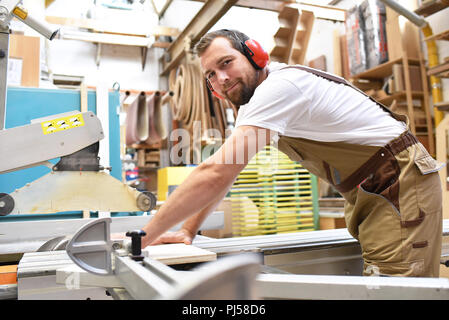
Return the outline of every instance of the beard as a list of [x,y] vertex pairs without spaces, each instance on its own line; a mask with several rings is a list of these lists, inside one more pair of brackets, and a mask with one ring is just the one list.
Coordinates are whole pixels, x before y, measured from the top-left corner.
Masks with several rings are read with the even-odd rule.
[[239,80],[237,85],[241,85],[241,88],[236,90],[229,95],[226,94],[226,98],[232,102],[236,107],[239,107],[249,102],[252,97],[257,86],[258,72],[255,72],[253,77],[250,80],[248,85],[245,85],[243,81],[241,79]]

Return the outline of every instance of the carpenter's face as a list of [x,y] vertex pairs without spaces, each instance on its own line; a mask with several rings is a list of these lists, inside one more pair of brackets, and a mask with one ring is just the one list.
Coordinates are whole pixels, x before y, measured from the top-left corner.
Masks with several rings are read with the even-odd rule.
[[201,67],[205,76],[209,81],[215,91],[220,95],[231,101],[234,105],[239,106],[247,103],[253,95],[258,83],[257,76],[257,72],[244,55],[240,52],[232,47],[231,43],[226,38],[220,37],[216,37],[201,56]]

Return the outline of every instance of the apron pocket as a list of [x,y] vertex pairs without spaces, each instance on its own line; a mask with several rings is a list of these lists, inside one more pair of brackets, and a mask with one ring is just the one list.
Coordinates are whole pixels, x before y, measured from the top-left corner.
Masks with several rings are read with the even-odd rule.
[[418,143],[417,145],[414,161],[415,164],[423,176],[424,175],[438,171],[445,166],[445,164],[437,161],[432,157],[421,143]]
[[399,176],[401,171],[398,163],[395,157],[389,152],[387,158],[383,164],[360,185],[361,189],[366,192],[376,194],[381,196],[387,200],[400,212],[399,201]]

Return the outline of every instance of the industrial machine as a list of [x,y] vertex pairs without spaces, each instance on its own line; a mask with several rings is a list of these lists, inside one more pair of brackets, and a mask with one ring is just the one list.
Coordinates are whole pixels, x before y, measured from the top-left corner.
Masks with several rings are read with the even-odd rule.
[[[434,299],[449,299],[449,278],[379,277],[374,272],[372,277],[360,277],[362,264],[358,242],[349,235],[346,229],[341,229],[305,232],[287,234],[215,239],[200,237],[192,245],[217,253],[218,260],[179,267],[166,265],[143,254],[140,245],[141,232],[135,230],[128,233],[132,240],[110,240],[110,218],[92,220],[80,228],[65,246],[65,250],[50,251],[25,254],[19,264],[17,294],[18,299],[220,299]],[[449,236],[448,221],[444,221],[444,235]]]

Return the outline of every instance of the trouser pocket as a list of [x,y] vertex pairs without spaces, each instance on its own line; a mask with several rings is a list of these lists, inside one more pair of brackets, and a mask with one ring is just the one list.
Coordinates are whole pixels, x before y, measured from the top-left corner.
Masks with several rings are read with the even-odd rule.
[[376,194],[382,197],[389,202],[400,212],[399,197],[399,178],[401,171],[399,164],[394,155],[387,151],[384,154],[385,160],[377,170],[361,183],[360,188],[364,191],[368,193]]
[[398,263],[403,262],[401,220],[399,212],[392,203],[381,195],[367,192],[363,188],[359,188],[353,214],[355,223],[357,223],[358,237],[361,246],[363,259],[368,264],[381,262],[388,263]]

